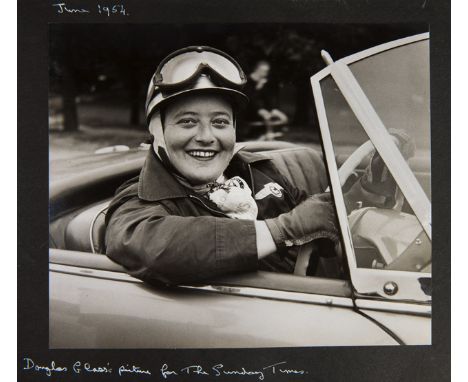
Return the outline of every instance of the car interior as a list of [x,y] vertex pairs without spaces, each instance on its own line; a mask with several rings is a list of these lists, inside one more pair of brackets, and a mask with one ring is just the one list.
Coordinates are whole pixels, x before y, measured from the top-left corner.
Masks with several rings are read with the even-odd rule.
[[[105,216],[108,205],[117,187],[128,179],[138,175],[144,158],[132,167],[123,169],[121,165],[110,171],[106,167],[99,169],[100,173],[86,174],[68,181],[50,198],[50,247],[99,255],[105,254]],[[318,145],[314,147],[306,147],[291,143],[276,141],[243,142],[243,149],[252,152],[260,153],[270,158],[282,174],[293,184],[311,194],[327,191],[329,182],[321,149]],[[309,246],[305,246],[299,254],[294,274],[300,276],[312,276],[320,278],[349,280],[349,275],[344,273],[346,257],[326,242],[318,241]],[[376,249],[367,241],[355,243],[361,264],[366,259],[367,263],[359,266],[369,267],[373,260],[381,258],[375,254]],[[417,177],[426,181],[426,171],[417,173]],[[361,173],[363,169],[357,169],[357,173]],[[340,158],[336,157],[339,165]],[[263,279],[271,277],[267,275]]]
[[[76,186],[69,184],[62,193],[58,192],[51,198],[50,209],[51,213],[50,234],[50,248],[56,248],[91,253],[98,255],[105,253],[105,216],[108,205],[117,187],[126,180],[138,175],[141,166],[133,169],[133,171],[122,172],[101,177],[95,175],[86,179],[75,180]],[[256,141],[242,144],[244,150],[260,153],[270,158],[275,164],[280,172],[293,184],[311,194],[323,192],[328,188],[328,179],[322,153],[320,148],[306,147],[291,143],[275,141]],[[305,263],[306,270],[296,270],[294,274],[304,276],[312,276],[337,279],[344,278],[341,265],[342,259],[337,256],[329,256],[332,251],[325,243],[320,243],[320,248],[307,248],[297,261]],[[311,251],[322,254],[320,257],[314,256],[314,261],[307,267]],[[267,283],[268,275],[262,278]],[[279,283],[276,277],[275,284]],[[103,173],[107,172],[104,167]]]

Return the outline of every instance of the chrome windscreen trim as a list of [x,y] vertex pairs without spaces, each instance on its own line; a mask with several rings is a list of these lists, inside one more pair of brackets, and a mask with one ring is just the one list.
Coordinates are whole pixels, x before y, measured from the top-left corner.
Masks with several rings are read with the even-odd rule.
[[370,48],[345,57],[339,60],[346,64],[350,64],[356,62],[360,60],[374,55],[394,48],[410,44],[415,42],[429,39],[429,32],[425,32],[420,34],[408,37],[403,38],[372,47]]
[[[344,199],[342,192],[336,192],[333,190],[341,190],[341,186],[335,159],[335,154],[329,128],[327,116],[320,85],[320,80],[330,74],[329,68],[327,68],[311,78],[311,82],[322,138],[324,152],[330,177],[331,189],[335,203],[337,215],[343,240],[344,248],[350,268],[355,269],[357,267],[352,240],[352,236],[349,230],[348,219]],[[353,273],[351,272],[351,278],[354,285]]]

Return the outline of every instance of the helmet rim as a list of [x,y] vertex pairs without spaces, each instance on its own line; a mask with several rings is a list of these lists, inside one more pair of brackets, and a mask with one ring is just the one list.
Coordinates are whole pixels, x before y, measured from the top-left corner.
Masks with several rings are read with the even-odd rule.
[[249,100],[249,98],[242,92],[240,90],[229,87],[216,85],[209,76],[202,74],[195,83],[193,83],[188,87],[180,88],[177,90],[171,92],[166,89],[156,88],[150,95],[151,87],[149,90],[145,113],[148,123],[153,112],[169,101],[181,96],[184,95],[196,92],[208,92],[220,94],[228,96],[234,101],[234,105],[241,110],[245,108]]

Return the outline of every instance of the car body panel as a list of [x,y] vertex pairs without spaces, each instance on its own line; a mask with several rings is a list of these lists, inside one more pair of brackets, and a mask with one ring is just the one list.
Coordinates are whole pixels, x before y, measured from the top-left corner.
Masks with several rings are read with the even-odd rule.
[[[155,288],[130,277],[126,281],[111,279],[106,272],[67,266],[50,272],[50,323],[51,327],[49,347],[54,348],[183,348],[209,348],[263,347],[370,345],[396,345],[396,340],[377,325],[353,310],[351,299],[341,298],[341,304],[300,302],[286,300],[284,295],[276,300],[270,290],[270,298],[234,294],[214,291],[210,292],[196,287]],[[327,300],[338,300],[335,296]]]
[[115,165],[120,165],[125,162],[140,161],[140,167],[142,165],[148,149],[150,145],[145,145],[138,148],[134,148],[124,152],[116,152],[104,154],[97,154],[85,155],[68,159],[51,160],[50,165],[50,176],[53,183],[74,177],[79,174],[85,174],[91,171],[109,167]]
[[361,309],[361,311],[386,327],[396,335],[407,345],[431,345],[431,317],[427,315],[406,314],[372,310],[365,309]]

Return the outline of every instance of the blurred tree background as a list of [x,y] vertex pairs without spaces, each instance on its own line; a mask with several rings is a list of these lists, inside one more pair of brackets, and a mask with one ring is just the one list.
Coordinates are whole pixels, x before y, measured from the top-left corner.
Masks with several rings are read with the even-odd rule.
[[70,132],[79,130],[84,126],[91,128],[121,128],[145,131],[144,104],[148,82],[160,60],[172,51],[188,45],[209,45],[225,51],[237,59],[247,74],[258,60],[268,60],[271,65],[271,78],[279,108],[289,114],[291,132],[315,125],[314,110],[309,77],[325,66],[319,53],[323,49],[327,50],[335,60],[377,44],[427,31],[427,25],[404,24],[366,25],[337,24],[157,24],[51,24],[49,37],[50,45],[49,68],[50,84],[49,105],[51,130]]

